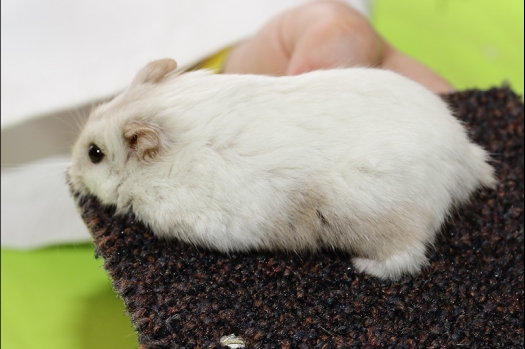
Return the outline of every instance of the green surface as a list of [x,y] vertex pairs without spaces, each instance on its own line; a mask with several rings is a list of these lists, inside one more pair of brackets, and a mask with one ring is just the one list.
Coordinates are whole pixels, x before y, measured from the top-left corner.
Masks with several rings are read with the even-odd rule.
[[500,85],[505,81],[509,82],[512,88],[523,96],[524,84],[524,0],[376,0],[372,21],[379,32],[396,48],[428,65],[445,78],[458,89],[477,88],[482,89]]
[[114,294],[109,280],[102,268],[102,261],[94,259],[93,245],[89,244],[72,246],[57,246],[29,252],[14,251],[2,249],[1,257],[1,347],[7,349],[44,349],[48,348],[61,349],[93,349],[138,348],[137,337],[125,312],[124,303]]
[[[8,349],[115,349],[138,348],[136,336],[124,311],[124,304],[115,294],[105,273],[101,267],[102,261],[94,259],[92,244],[71,246],[59,246],[28,252],[17,252],[3,249],[1,255],[1,347]],[[375,27],[397,48],[427,64],[447,79],[458,89],[498,86],[506,79],[516,91],[523,94],[523,53],[524,49],[523,30],[523,0],[377,0],[373,20]]]

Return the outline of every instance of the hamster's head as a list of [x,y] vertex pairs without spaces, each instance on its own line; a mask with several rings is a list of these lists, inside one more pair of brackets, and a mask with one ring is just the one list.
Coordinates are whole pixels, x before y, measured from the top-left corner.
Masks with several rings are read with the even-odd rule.
[[168,142],[161,126],[151,116],[156,112],[149,99],[156,84],[160,84],[167,75],[175,70],[176,62],[170,59],[164,59],[150,63],[139,72],[128,89],[110,101],[95,108],[91,113],[73,148],[71,162],[67,175],[67,180],[74,195],[81,197],[89,194],[98,198],[103,204],[116,206],[118,211],[126,209],[131,205],[130,198],[122,192],[123,187],[129,186],[129,180],[137,180],[137,174],[145,166],[159,160]]

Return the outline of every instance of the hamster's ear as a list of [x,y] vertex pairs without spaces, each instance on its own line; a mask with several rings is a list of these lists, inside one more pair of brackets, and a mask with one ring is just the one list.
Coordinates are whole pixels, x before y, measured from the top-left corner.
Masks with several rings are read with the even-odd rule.
[[153,84],[161,82],[167,74],[173,71],[177,68],[177,64],[175,60],[168,58],[154,61],[149,63],[143,68],[138,72],[131,85],[136,85],[146,83],[153,83]]
[[162,144],[158,132],[152,127],[144,123],[134,122],[130,122],[124,127],[123,134],[130,151],[135,153],[139,159],[146,161],[155,159],[161,150]]

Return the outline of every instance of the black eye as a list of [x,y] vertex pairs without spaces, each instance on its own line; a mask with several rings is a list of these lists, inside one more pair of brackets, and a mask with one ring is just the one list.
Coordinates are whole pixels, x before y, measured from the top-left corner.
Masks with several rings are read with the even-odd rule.
[[88,153],[91,160],[94,164],[98,163],[104,158],[104,154],[95,144],[91,144],[89,147],[89,149]]

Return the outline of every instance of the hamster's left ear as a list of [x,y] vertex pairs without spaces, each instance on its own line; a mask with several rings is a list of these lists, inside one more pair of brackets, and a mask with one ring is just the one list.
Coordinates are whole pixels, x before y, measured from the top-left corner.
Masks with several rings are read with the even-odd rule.
[[144,161],[155,160],[158,156],[162,149],[162,145],[160,136],[157,130],[148,124],[139,122],[130,122],[124,127],[123,134],[128,146],[128,148],[131,152],[136,154],[139,159]]
[[155,84],[161,82],[165,78],[167,74],[173,71],[178,67],[176,61],[170,58],[167,58],[154,61],[149,63],[138,72],[133,81],[131,85],[136,85],[146,83],[150,83]]

